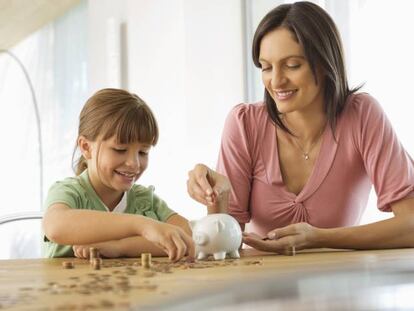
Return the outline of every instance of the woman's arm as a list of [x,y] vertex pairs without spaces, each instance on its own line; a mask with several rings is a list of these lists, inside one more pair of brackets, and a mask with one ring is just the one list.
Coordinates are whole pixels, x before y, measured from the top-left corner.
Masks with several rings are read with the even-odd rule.
[[321,229],[318,238],[323,247],[344,248],[364,249],[387,248],[395,248],[414,247],[414,198],[409,199],[404,199],[391,205],[394,215],[392,218],[385,220],[365,225],[347,228],[325,229]]
[[376,249],[397,248],[414,247],[414,198],[409,198],[392,204],[392,209],[394,213],[394,217],[389,219],[369,224],[358,226],[328,229],[316,228],[306,223],[300,223],[287,226],[283,228],[272,230],[266,236],[271,239],[264,241],[255,235],[251,234],[244,234],[243,242],[255,248],[266,251],[282,252],[286,249],[293,246],[297,249],[314,248],[368,249]]
[[188,174],[189,178],[187,182],[187,190],[190,196],[195,200],[207,206],[208,210],[208,214],[217,213],[227,213],[228,209],[229,195],[230,195],[231,187],[230,183],[227,177],[212,170],[203,164],[197,164]]
[[45,214],[43,221],[43,226],[45,234],[50,240],[59,244],[70,245],[85,245],[137,236],[141,236],[154,243],[168,254],[171,260],[177,260],[187,254],[194,256],[194,244],[190,236],[181,229],[169,224],[159,222],[143,216],[127,214],[107,213],[96,211],[72,209],[64,204],[53,204],[48,209]]

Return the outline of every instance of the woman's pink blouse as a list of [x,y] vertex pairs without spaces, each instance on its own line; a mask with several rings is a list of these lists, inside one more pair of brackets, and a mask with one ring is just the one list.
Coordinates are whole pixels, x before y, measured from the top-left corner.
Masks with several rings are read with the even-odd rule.
[[283,182],[279,164],[277,139],[275,127],[268,115],[266,107],[263,103],[237,105],[228,115],[224,129],[217,170],[230,178],[232,186],[229,213],[241,223],[249,223],[249,230],[262,235],[273,229],[300,222],[307,222],[312,225],[323,228],[349,226],[357,224],[366,206],[372,184],[378,197],[377,204],[380,211],[391,211],[390,204],[403,198],[414,197],[414,163],[397,138],[386,116],[374,98],[366,93],[349,96],[345,109],[339,117],[334,137],[328,124],[322,135],[322,144],[312,172],[302,191],[297,195],[288,191]]

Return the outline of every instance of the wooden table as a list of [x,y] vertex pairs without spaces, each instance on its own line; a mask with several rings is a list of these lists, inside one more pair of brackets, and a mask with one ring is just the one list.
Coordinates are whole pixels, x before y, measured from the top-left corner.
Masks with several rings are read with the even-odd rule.
[[[139,259],[131,259],[105,260],[101,270],[93,270],[87,260],[73,259],[36,259],[4,260],[0,261],[0,310],[88,310],[105,309],[128,310],[136,307],[147,308],[167,305],[178,299],[183,301],[206,292],[213,292],[243,283],[253,282],[257,279],[270,274],[277,278],[281,278],[292,275],[298,276],[310,273],[322,273],[339,270],[350,269],[365,271],[379,267],[414,266],[414,249],[359,251],[321,250],[309,250],[300,252],[293,256],[276,255],[248,249],[241,252],[242,258],[238,260],[213,261],[197,262],[192,264],[183,262],[172,264],[165,258],[153,258],[153,273],[141,268]],[[75,269],[64,269],[61,262],[72,260],[75,265]]]

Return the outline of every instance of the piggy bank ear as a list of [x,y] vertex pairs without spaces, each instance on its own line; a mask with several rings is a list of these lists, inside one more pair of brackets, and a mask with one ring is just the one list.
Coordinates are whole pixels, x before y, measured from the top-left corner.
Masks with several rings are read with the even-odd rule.
[[220,232],[224,230],[225,226],[224,222],[220,220],[215,220],[215,225],[217,233],[218,232]]
[[190,220],[192,221],[188,221],[190,228],[193,230],[197,222],[196,220]]

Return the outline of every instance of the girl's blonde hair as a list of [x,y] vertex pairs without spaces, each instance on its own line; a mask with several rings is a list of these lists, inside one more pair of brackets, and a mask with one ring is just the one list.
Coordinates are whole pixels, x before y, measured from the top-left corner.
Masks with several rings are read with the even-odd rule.
[[[115,89],[107,88],[99,91],[89,98],[82,110],[79,117],[79,124],[78,137],[83,136],[87,139],[93,141],[100,140],[105,141],[115,135],[118,143],[122,144],[126,144],[138,142],[149,144],[155,146],[158,140],[159,132],[157,122],[149,106],[140,98],[136,95],[120,89]],[[76,175],[81,174],[87,167],[86,159],[81,155],[77,161],[72,164]],[[76,145],[73,156],[73,158],[78,146]]]

